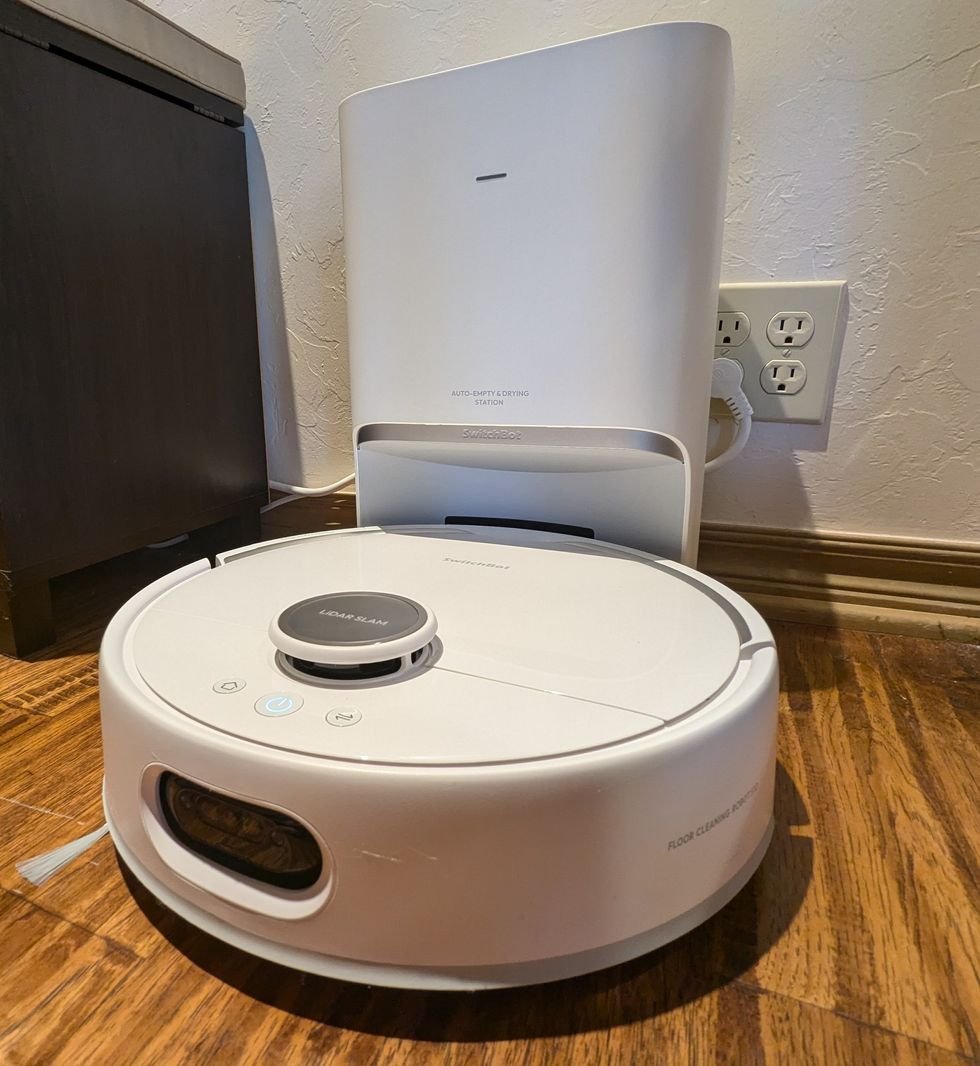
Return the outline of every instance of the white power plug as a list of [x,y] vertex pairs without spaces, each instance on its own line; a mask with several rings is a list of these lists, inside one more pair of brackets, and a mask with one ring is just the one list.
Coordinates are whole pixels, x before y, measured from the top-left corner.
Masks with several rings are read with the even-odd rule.
[[705,471],[709,472],[717,469],[734,459],[744,448],[751,431],[753,410],[748,398],[742,388],[743,372],[741,365],[734,360],[726,357],[720,357],[713,360],[711,396],[723,402],[730,413],[734,429],[731,440],[724,450],[706,461]]

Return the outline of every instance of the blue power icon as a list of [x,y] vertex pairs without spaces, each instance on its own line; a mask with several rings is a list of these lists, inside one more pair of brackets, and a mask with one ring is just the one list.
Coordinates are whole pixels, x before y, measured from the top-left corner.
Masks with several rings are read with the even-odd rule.
[[301,697],[283,693],[273,693],[262,696],[255,704],[256,711],[262,715],[275,717],[287,715],[299,709],[303,702]]

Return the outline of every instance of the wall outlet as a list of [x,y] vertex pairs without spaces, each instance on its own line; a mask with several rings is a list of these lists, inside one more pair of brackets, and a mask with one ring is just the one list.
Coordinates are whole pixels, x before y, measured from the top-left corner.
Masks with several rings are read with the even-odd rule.
[[[715,345],[715,356],[727,355],[741,363],[744,373],[743,388],[753,407],[755,420],[822,424],[830,412],[848,310],[847,285],[842,281],[726,284],[720,285],[717,323],[734,323],[736,315],[747,320],[748,332],[744,341]],[[717,336],[733,336],[728,331]],[[791,359],[786,349],[794,351]]]
[[798,348],[805,346],[812,337],[814,330],[814,324],[812,316],[806,311],[779,311],[770,321],[767,327],[767,337],[772,344],[779,347],[791,346]]
[[805,364],[799,360],[793,359],[773,359],[765,365],[760,376],[760,383],[763,390],[769,394],[777,394],[794,395],[800,392],[806,383],[807,373]]
[[719,312],[715,343],[716,347],[738,347],[748,339],[750,332],[750,320],[746,314],[738,312]]

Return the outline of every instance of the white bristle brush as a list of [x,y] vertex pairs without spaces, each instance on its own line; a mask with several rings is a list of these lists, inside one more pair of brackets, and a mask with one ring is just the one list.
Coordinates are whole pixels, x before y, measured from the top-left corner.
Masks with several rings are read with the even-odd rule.
[[50,851],[30,859],[16,862],[16,869],[23,878],[37,886],[41,885],[66,865],[82,854],[90,847],[108,833],[108,824],[104,824],[98,829]]

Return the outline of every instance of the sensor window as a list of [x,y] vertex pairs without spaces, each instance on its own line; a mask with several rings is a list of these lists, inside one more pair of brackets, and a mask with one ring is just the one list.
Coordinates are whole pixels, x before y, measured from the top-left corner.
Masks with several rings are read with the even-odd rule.
[[258,881],[281,888],[300,890],[316,884],[324,868],[320,847],[308,830],[286,814],[245,802],[209,789],[168,771],[161,775],[159,785],[160,802],[168,827],[177,840],[192,851],[217,864]]
[[395,673],[404,666],[402,657],[374,662],[343,665],[339,664],[319,663],[290,656],[284,656],[286,662],[298,673],[325,680],[358,681],[385,677]]

